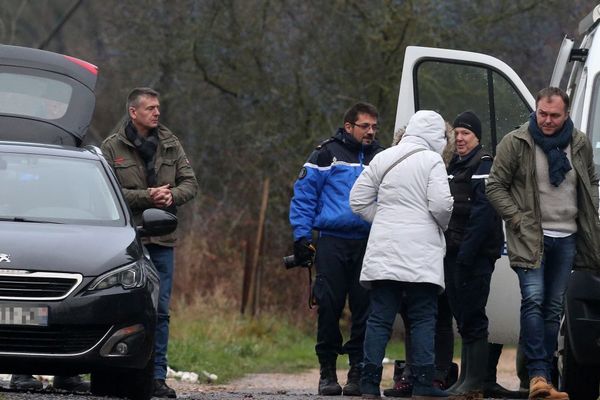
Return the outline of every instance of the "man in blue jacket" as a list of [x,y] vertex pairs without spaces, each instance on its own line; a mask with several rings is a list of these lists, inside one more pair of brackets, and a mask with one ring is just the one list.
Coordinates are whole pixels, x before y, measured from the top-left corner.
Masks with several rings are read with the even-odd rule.
[[[317,146],[303,166],[294,187],[294,196],[291,201],[289,218],[294,232],[294,255],[298,264],[303,264],[314,257],[317,271],[313,294],[318,307],[317,343],[315,349],[320,365],[320,377],[318,391],[320,395],[335,395],[360,396],[360,383],[364,336],[369,307],[368,291],[359,285],[360,271],[369,233],[370,225],[352,212],[349,206],[349,192],[361,172],[369,163],[375,154],[382,150],[375,138],[378,128],[378,111],[372,104],[358,102],[346,111],[343,123],[334,136]],[[336,363],[338,354],[348,354],[350,366],[347,382],[343,389],[337,382]],[[351,327],[350,338],[345,344],[338,323],[348,297],[351,314]],[[316,254],[312,242],[312,230],[319,231]]]

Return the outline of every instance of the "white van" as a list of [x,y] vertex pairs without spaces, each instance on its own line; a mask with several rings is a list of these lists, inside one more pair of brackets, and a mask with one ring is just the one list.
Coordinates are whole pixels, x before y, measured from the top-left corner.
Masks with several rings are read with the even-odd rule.
[[[437,110],[447,121],[452,121],[457,114],[468,109],[473,110],[482,120],[482,144],[493,151],[504,135],[526,121],[535,107],[535,99],[520,78],[507,64],[491,56],[464,51],[410,46],[406,49],[395,124],[395,130],[406,126],[409,119],[416,111],[423,109]],[[597,399],[600,376],[600,275],[582,271],[572,272],[566,302],[566,311],[559,339],[559,368],[561,389],[569,392],[571,400]],[[580,22],[579,29],[584,37],[579,47],[575,48],[572,40],[564,38],[549,86],[559,86],[567,66],[573,66],[565,89],[571,98],[571,117],[576,127],[587,133],[593,147],[596,167],[600,173],[600,37],[596,36],[600,19],[600,4]],[[520,294],[517,276],[509,267],[508,258],[505,251],[497,264],[492,280],[492,287],[487,309],[490,322],[490,341],[508,344],[518,343]]]

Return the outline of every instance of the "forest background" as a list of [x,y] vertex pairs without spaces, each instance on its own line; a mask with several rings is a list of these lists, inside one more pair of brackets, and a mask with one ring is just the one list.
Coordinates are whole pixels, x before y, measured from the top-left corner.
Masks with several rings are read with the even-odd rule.
[[[198,198],[181,210],[174,293],[179,307],[199,301],[219,303],[232,310],[242,310],[244,287],[257,295],[249,313],[285,314],[300,323],[313,320],[306,304],[308,288],[306,271],[300,268],[285,270],[280,259],[292,252],[292,235],[287,216],[294,180],[311,150],[340,126],[344,110],[361,99],[375,104],[380,112],[380,141],[387,147],[391,142],[405,47],[411,45],[452,48],[487,53],[510,64],[534,93],[548,84],[560,43],[565,34],[578,39],[577,24],[596,5],[594,1],[569,0],[191,0],[1,0],[0,5],[0,43],[40,48],[77,57],[98,65],[97,106],[87,141],[96,145],[117,128],[125,114],[125,98],[131,87],[150,86],[161,92],[161,121],[178,135],[195,170],[201,189]],[[250,279],[252,267],[260,280]],[[248,289],[250,281],[257,284]]]

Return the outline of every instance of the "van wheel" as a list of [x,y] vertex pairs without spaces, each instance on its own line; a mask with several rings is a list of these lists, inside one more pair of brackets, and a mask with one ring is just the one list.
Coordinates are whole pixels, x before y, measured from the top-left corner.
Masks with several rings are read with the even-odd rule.
[[565,328],[564,347],[561,356],[562,369],[560,372],[560,387],[562,391],[568,392],[570,400],[582,400],[597,399],[599,394],[600,368],[578,365],[570,345],[569,330]]
[[134,400],[149,400],[152,396],[154,389],[154,357],[152,356],[149,360],[146,366],[142,369],[115,369],[108,371],[96,372],[92,372],[91,377],[91,394],[98,396],[106,396],[125,397]]

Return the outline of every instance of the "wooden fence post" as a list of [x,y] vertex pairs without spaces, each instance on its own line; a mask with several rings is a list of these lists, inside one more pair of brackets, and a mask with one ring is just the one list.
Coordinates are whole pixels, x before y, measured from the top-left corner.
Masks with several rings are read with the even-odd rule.
[[257,312],[257,307],[260,284],[259,280],[258,268],[264,232],[264,227],[268,202],[270,179],[266,177],[263,183],[263,187],[261,205],[257,229],[256,239],[254,245],[251,267],[251,274],[249,292],[249,300],[248,305],[251,311],[251,315],[255,316]]

